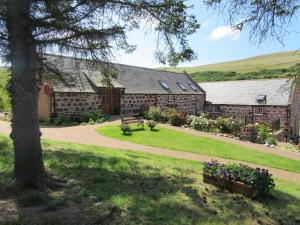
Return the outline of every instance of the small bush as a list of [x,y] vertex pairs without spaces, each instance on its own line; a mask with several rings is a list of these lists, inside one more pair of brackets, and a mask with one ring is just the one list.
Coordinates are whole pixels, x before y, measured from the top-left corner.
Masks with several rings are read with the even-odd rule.
[[147,122],[147,124],[151,131],[152,130],[155,128],[156,124],[156,122],[155,121],[151,121],[151,120]]
[[257,127],[256,125],[257,135],[257,139],[258,143],[264,144],[267,140],[268,136],[270,132],[268,126],[264,125],[258,125]]
[[171,115],[169,119],[169,123],[173,126],[180,126],[184,125],[186,121],[186,117],[182,114],[181,113],[177,113],[172,115]]
[[163,119],[164,115],[163,110],[162,111],[159,107],[151,106],[148,111],[147,113],[147,117],[151,120],[156,121],[154,122],[159,122],[163,121]]
[[105,122],[107,119],[106,115],[105,117],[101,112],[83,112],[78,115],[77,114],[69,116],[71,117],[69,118],[68,118],[63,115],[59,115],[53,119],[53,123],[56,125],[76,125],[80,124],[81,125],[85,125],[89,124],[91,125]]
[[68,119],[70,118],[68,118],[63,115],[59,115],[57,116],[53,119],[53,123],[56,125],[64,125],[69,124],[72,122]]
[[243,183],[257,188],[261,194],[268,194],[275,186],[274,181],[272,178],[272,174],[269,173],[268,170],[257,168],[252,168],[246,165],[240,164],[229,164],[227,165],[219,163],[216,160],[211,162],[205,162],[203,169],[203,174],[210,176],[218,177],[223,178],[234,181],[238,181]]
[[275,135],[274,135],[271,133],[269,133],[267,137],[266,142],[267,144],[277,146],[277,141]]
[[215,124],[217,129],[222,133],[230,133],[230,122],[229,118],[222,117],[218,117],[215,122],[217,124]]
[[205,114],[201,114],[201,115],[197,117],[198,116],[189,116],[188,121],[191,121],[190,124],[191,127],[196,130],[204,131],[208,131],[210,129],[209,127],[210,121],[205,116]]
[[186,116],[184,114],[180,113],[177,112],[175,108],[169,108],[165,110],[165,115],[168,122],[173,126],[180,126],[186,123]]
[[124,133],[123,134],[129,133],[131,131],[131,127],[130,129],[129,125],[125,124],[121,124],[120,126],[120,130]]
[[231,133],[235,136],[239,136],[240,134],[241,129],[244,123],[243,122],[241,119],[236,119],[230,118],[229,127],[230,133]]
[[80,122],[88,123],[88,122],[92,121],[96,121],[100,119],[102,119],[100,120],[104,119],[104,115],[100,112],[81,112],[79,118],[80,116]]
[[257,142],[261,144],[266,144],[264,143],[271,145],[277,145],[277,141],[275,135],[272,134],[272,132],[270,132],[269,127],[265,125],[259,125],[256,127],[257,133]]

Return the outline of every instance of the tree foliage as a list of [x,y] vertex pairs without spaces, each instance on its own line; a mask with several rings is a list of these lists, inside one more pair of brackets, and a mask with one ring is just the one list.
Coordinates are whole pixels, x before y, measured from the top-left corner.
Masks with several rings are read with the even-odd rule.
[[[195,32],[199,27],[195,17],[187,12],[191,6],[186,5],[184,0],[120,0],[115,1],[101,0],[28,0],[30,9],[29,13],[32,36],[38,53],[55,52],[99,60],[106,62],[113,60],[113,49],[118,50],[124,50],[129,53],[135,49],[135,44],[128,43],[127,36],[128,32],[140,28],[141,24],[145,24],[155,30],[157,34],[157,42],[156,57],[162,63],[167,63],[174,65],[186,60],[191,60],[195,58],[195,54],[188,44],[187,37]],[[7,25],[8,5],[9,1],[1,0],[1,13],[0,22],[2,54],[9,60],[9,43]]]
[[226,17],[235,28],[241,30],[247,27],[250,29],[251,40],[252,39],[261,43],[265,41],[271,37],[276,39],[282,42],[284,37],[287,32],[287,26],[290,24],[291,20],[299,9],[300,8],[300,4],[298,0],[230,0],[205,0],[205,2],[209,7],[213,7],[220,10]]

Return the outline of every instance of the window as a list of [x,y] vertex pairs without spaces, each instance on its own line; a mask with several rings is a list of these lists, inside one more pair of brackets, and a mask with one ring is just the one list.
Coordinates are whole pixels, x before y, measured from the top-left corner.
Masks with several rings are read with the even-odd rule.
[[278,118],[272,121],[272,129],[277,131],[280,130],[280,118]]
[[67,75],[63,76],[62,80],[64,84],[65,85],[69,87],[73,87],[76,86],[76,78],[75,80],[76,75],[70,74],[65,74]]
[[183,84],[179,82],[177,82],[177,84],[182,90],[186,91],[187,90],[185,86]]
[[213,105],[212,107],[212,111],[213,113],[217,113],[221,112],[221,106],[217,105]]
[[195,91],[198,91],[198,88],[196,87],[197,86],[191,83],[187,84]]
[[256,96],[256,102],[259,103],[266,103],[266,95],[260,95]]
[[160,80],[159,82],[163,88],[167,90],[171,88],[169,86],[167,82],[168,81],[163,80]]
[[254,115],[263,115],[263,107],[254,107]]

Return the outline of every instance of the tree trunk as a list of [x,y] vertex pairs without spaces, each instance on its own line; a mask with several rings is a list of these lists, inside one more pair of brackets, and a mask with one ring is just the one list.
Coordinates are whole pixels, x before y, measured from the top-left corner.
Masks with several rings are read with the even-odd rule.
[[15,165],[14,169],[16,181],[19,187],[24,188],[41,188],[46,186],[46,176],[42,156],[42,150],[40,142],[40,138],[41,134],[39,129],[37,105],[38,101],[38,91],[37,70],[38,66],[36,48],[34,42],[29,12],[30,4],[30,0],[9,0],[7,27],[9,38],[9,42],[10,56],[12,68],[12,84],[11,88],[12,100],[12,129],[11,138],[13,139],[15,159]]

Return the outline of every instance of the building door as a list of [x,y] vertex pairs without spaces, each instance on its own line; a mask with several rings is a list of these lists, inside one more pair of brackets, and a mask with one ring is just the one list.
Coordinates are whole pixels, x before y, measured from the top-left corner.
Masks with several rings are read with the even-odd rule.
[[115,115],[119,115],[120,113],[120,89],[114,88],[105,88],[103,91],[103,100],[102,111],[104,114]]

